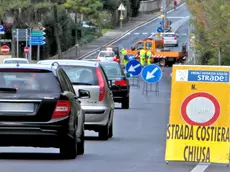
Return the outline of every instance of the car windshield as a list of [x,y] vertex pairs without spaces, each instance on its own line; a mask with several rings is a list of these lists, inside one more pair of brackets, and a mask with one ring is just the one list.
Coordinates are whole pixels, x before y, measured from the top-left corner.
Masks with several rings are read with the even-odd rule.
[[101,63],[102,66],[106,74],[108,79],[117,78],[115,77],[120,77],[122,76],[121,69],[119,65],[120,64],[114,63]]
[[28,64],[28,61],[24,60],[7,60],[3,62],[5,63],[3,64],[18,64],[16,63],[23,64]]
[[72,83],[72,84],[83,85],[98,85],[98,82],[96,74],[95,69],[94,67],[90,67],[76,66],[63,66],[64,71],[65,71],[69,78]]
[[113,57],[114,56],[114,52],[110,51],[106,52],[101,52],[99,53],[99,57]]
[[4,69],[3,68],[0,72],[0,93],[6,93],[3,91],[1,91],[1,89],[8,88],[8,89],[13,88],[15,88],[17,93],[44,93],[48,95],[51,94],[60,94],[60,87],[58,82],[56,78],[53,73],[49,71],[45,71],[35,70],[31,71],[27,70],[15,72],[16,71],[4,71]]

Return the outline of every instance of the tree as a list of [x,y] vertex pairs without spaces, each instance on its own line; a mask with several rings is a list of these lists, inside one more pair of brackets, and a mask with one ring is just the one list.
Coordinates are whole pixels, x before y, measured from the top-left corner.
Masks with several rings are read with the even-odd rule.
[[[229,48],[230,46],[230,19],[229,21],[230,13],[230,1],[218,0],[203,0],[201,1],[187,0],[188,5],[191,12],[195,18],[193,22],[196,28],[196,36],[198,39],[199,47],[198,49],[201,55],[201,61],[206,62],[208,60],[203,60],[209,58],[208,63],[212,64],[217,61],[217,52],[219,46],[222,49],[221,54],[223,58],[223,64],[229,63],[229,59],[228,55],[230,52]],[[217,47],[213,47],[212,44],[214,41]],[[202,51],[203,48],[203,54]]]

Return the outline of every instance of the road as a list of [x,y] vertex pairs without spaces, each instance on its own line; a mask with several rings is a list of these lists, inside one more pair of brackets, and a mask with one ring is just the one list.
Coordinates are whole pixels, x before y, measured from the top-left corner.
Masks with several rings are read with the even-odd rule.
[[[96,133],[92,132],[86,132],[87,137],[86,146],[86,151],[84,155],[78,157],[74,160],[60,160],[58,154],[58,149],[46,149],[24,148],[0,148],[0,152],[7,152],[0,155],[0,160],[1,172],[51,172],[93,172],[91,171],[100,172],[169,172],[189,172],[194,168],[196,164],[172,163],[166,164],[164,160],[166,127],[168,122],[169,115],[170,93],[171,82],[170,79],[171,68],[166,68],[162,79],[160,82],[160,92],[159,96],[155,96],[154,94],[142,95],[142,88],[131,87],[131,104],[129,110],[123,110],[118,107],[115,111],[114,122],[114,137],[107,141],[101,141],[97,140]],[[139,40],[150,36],[152,31],[158,26],[159,20],[157,19],[151,23],[142,27],[137,30],[133,31],[133,33],[145,32],[150,34],[133,34],[131,33],[116,43],[114,45],[121,45],[125,47],[130,48],[133,43]],[[188,38],[186,37],[187,29],[187,25],[183,24],[178,30],[181,42],[186,42]],[[189,16],[185,5],[179,9],[170,13],[169,16]],[[222,172],[218,167],[218,170],[211,167],[210,168],[209,172],[217,171]],[[33,153],[30,152],[38,152],[41,154]],[[14,153],[16,152],[25,152],[23,153]]]

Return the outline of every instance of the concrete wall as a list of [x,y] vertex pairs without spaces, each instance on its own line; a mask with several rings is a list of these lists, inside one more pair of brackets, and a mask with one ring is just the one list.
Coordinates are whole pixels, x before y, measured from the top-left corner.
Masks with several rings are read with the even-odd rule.
[[[149,0],[147,1],[141,1],[140,5],[139,12],[146,13],[155,11],[159,11],[162,5],[162,0]],[[169,5],[172,0],[166,0],[167,6]]]

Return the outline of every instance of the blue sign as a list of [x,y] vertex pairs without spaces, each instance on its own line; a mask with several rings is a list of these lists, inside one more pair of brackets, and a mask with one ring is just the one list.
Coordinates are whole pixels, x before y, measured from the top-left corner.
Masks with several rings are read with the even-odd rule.
[[4,25],[0,25],[0,34],[5,34],[5,26]]
[[136,57],[132,54],[129,54],[128,57],[129,62],[131,60],[135,60]]
[[38,41],[42,41],[46,39],[44,36],[31,36],[31,41],[34,42]]
[[34,40],[36,41],[32,41],[30,42],[29,40],[28,44],[31,45],[37,45],[38,46],[45,45],[47,43],[45,41],[41,41],[37,40],[38,41]]
[[189,70],[188,73],[188,81],[203,82],[229,82],[229,72],[223,71],[205,71],[201,70],[203,71],[193,70]]
[[146,82],[151,83],[155,83],[161,80],[161,79],[163,75],[163,73],[160,67],[154,64],[150,64],[152,65],[148,65],[143,68],[142,71],[141,76],[142,74],[142,79]]
[[163,25],[164,24],[164,20],[160,21],[160,24]]
[[135,60],[133,60],[129,61],[126,65],[126,69],[127,73],[133,75],[131,76],[136,76],[140,74],[142,69],[142,67],[139,61]]
[[158,27],[157,30],[157,32],[163,32],[163,31],[162,27]]

